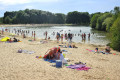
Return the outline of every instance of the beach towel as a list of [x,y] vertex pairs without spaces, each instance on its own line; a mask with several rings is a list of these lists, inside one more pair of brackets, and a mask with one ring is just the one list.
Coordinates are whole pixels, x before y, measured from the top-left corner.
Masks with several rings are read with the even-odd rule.
[[87,66],[83,64],[79,64],[77,65],[73,65],[67,66],[67,68],[76,69],[77,70],[81,70],[79,71],[84,70],[86,71],[92,68],[88,67],[85,67]]
[[47,61],[51,63],[56,63],[56,60],[44,59],[44,61]]
[[31,54],[36,53],[34,51],[22,50],[23,53],[26,53]]
[[95,50],[93,50],[85,49],[88,50],[90,52],[95,52]]
[[89,67],[82,67],[80,68],[75,69],[77,70],[81,70],[79,71],[84,70],[86,71],[92,68]]
[[[17,43],[12,41],[11,42],[9,41],[4,42],[7,43]],[[21,42],[23,41],[19,41],[17,42]]]
[[27,40],[31,42],[35,40]]
[[68,68],[75,69],[85,67],[85,65],[81,64],[77,65],[72,65],[66,67]]
[[34,51],[22,50],[21,49],[17,51],[19,52],[17,53],[24,53],[31,54],[36,53]]

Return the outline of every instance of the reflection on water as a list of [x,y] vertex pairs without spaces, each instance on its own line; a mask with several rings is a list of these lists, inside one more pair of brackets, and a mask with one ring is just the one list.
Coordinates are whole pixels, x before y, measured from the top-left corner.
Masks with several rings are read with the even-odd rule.
[[[106,32],[93,30],[92,31],[91,27],[87,26],[60,26],[46,27],[40,27],[42,26],[38,27],[40,26],[34,27],[26,27],[22,26],[24,27],[6,27],[7,28],[11,30],[13,30],[15,28],[17,29],[28,30],[30,31],[29,36],[33,35],[32,34],[32,31],[35,31],[36,33],[36,37],[40,38],[44,38],[46,37],[42,34],[46,31],[48,32],[48,36],[53,40],[57,39],[55,38],[56,36],[51,34],[54,32],[56,33],[59,32],[61,33],[59,34],[69,33],[73,33],[74,35],[73,39],[71,40],[74,42],[88,43],[93,44],[100,44],[104,45],[110,42],[109,41],[109,40],[106,36]],[[83,40],[81,36],[83,32],[84,33],[86,34],[86,39]],[[88,34],[90,33],[90,38],[88,38]],[[1,27],[0,30],[3,28],[5,27],[3,27]]]

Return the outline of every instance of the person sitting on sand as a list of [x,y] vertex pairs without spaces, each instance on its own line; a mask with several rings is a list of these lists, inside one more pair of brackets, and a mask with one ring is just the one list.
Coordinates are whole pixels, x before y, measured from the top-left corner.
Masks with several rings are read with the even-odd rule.
[[12,38],[8,39],[7,38],[7,43],[9,43],[14,42],[10,39]]
[[[58,54],[56,54],[59,50],[60,52],[60,47],[55,47],[51,49],[50,49],[45,53],[47,53],[43,58],[47,59],[51,59],[51,60],[56,58],[56,55]],[[49,51],[49,52],[48,53],[48,51]]]
[[12,39],[10,37],[9,42],[12,42]]
[[55,59],[58,60],[60,59],[60,55],[62,52],[60,48],[59,48],[56,54],[55,55]]
[[100,53],[106,54],[110,54],[110,50],[111,52],[110,47],[111,46],[106,46],[105,50]]
[[76,45],[74,44],[73,43],[72,48],[79,48],[75,46]]
[[106,53],[110,53],[111,49],[110,51],[110,46],[106,46],[105,51]]
[[13,42],[17,42],[17,39],[15,38],[13,38]]
[[16,38],[13,38],[13,42],[19,42],[21,40],[17,40]]
[[68,48],[79,48],[74,45],[76,44],[68,44]]

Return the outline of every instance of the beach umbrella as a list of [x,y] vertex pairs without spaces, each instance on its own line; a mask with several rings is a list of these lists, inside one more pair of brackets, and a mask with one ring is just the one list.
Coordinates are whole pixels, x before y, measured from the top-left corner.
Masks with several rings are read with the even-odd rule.
[[0,41],[6,41],[11,38],[7,37],[4,37],[6,38],[2,38]]

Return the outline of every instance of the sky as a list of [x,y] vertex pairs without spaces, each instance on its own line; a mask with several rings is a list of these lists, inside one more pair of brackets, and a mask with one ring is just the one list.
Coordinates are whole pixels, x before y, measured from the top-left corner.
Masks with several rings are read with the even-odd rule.
[[28,9],[35,9],[39,10],[48,11],[54,13],[61,13],[68,14],[66,13],[74,11],[83,12],[89,12],[91,15],[91,13],[100,12],[104,12],[113,10],[115,6],[119,6],[120,8],[120,0],[0,0],[0,17],[3,17],[5,12],[8,11],[16,11]]

